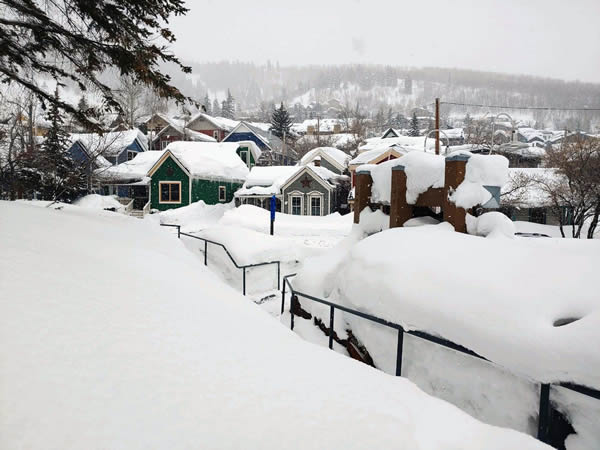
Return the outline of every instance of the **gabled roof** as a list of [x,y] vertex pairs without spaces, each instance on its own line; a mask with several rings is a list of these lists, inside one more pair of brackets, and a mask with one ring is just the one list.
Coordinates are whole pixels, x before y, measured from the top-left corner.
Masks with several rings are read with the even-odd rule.
[[220,129],[226,131],[230,131],[233,127],[224,120],[221,120],[221,118],[214,117],[202,112],[195,115],[188,123],[188,127],[192,125],[196,121],[200,119],[205,120],[215,127],[215,129]]
[[[212,137],[200,132],[185,128],[185,133],[192,141],[207,142],[218,142]],[[173,123],[168,123],[170,124],[166,126],[157,133],[153,140],[155,142],[166,132],[171,129],[178,133],[179,135],[184,136],[184,128],[180,126]]]
[[387,157],[391,155],[395,156],[397,158],[407,153],[400,147],[391,146],[383,148],[377,148],[373,150],[366,151],[359,154],[353,159],[349,162],[349,166],[356,166],[364,164],[375,164],[379,162]]
[[144,152],[148,149],[146,136],[138,128],[130,130],[111,132],[102,134],[94,133],[78,133],[70,135],[70,139],[73,144],[78,141],[82,146],[88,155],[96,155],[99,153],[106,157],[114,157],[119,155],[129,146],[136,141],[140,147]]
[[393,128],[390,127],[385,131],[381,137],[381,139],[384,139],[392,137],[398,137],[402,134],[401,133]]
[[312,161],[319,157],[326,159],[331,164],[342,172],[347,169],[348,162],[350,159],[350,155],[334,147],[318,147],[307,152],[301,159],[299,165],[306,165]]
[[222,141],[227,141],[230,136],[236,133],[248,132],[252,133],[271,150],[275,150],[274,147],[281,148],[283,143],[281,139],[274,135],[256,126],[244,121],[240,121],[240,123],[234,128],[231,131]]
[[283,188],[294,180],[298,176],[308,170],[315,179],[321,184],[329,189],[333,188],[333,184],[329,182],[339,179],[347,179],[347,176],[337,174],[323,167],[307,166],[258,166],[252,168],[242,188],[234,194],[237,196],[261,196],[280,195]]

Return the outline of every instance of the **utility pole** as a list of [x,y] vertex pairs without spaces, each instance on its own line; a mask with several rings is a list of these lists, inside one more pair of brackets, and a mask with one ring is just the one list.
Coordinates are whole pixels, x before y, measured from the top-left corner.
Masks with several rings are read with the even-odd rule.
[[317,127],[316,131],[317,135],[317,147],[320,147],[320,114],[318,114],[317,117]]
[[435,135],[436,139],[435,144],[435,154],[438,155],[440,154],[440,131],[439,133],[440,125],[440,99],[436,97],[435,102]]

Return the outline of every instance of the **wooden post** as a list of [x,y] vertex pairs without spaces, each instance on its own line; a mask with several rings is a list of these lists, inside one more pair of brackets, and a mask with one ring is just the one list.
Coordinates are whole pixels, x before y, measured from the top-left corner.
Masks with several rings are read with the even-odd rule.
[[413,206],[406,203],[406,196],[407,186],[406,188],[407,179],[405,171],[405,167],[401,165],[397,165],[392,168],[391,183],[389,228],[400,227],[408,220],[412,218],[413,212]]
[[448,196],[461,184],[465,177],[466,168],[466,164],[469,158],[469,155],[453,155],[445,158],[445,180],[443,204],[443,212],[444,220],[452,224],[457,232],[466,233],[466,210],[458,207],[448,199]]
[[435,139],[436,137],[435,146],[435,154],[438,155],[440,154],[440,131],[439,133],[440,125],[440,99],[436,97],[435,102]]
[[358,224],[360,221],[360,214],[364,208],[368,205],[371,196],[372,178],[369,171],[364,169],[362,170],[357,170],[355,174],[356,183],[355,188],[354,213],[354,223]]

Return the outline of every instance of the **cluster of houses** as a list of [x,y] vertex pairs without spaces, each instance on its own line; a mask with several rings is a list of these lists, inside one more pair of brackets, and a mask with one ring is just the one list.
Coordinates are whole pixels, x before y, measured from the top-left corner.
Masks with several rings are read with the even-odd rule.
[[[321,216],[336,212],[345,213],[353,209],[357,167],[366,164],[380,164],[413,151],[434,151],[434,135],[413,137],[391,128],[378,137],[367,139],[353,155],[334,147],[315,147],[300,158],[278,138],[260,124],[216,118],[200,113],[185,123],[156,114],[145,121],[146,135],[137,129],[102,134],[73,134],[71,152],[78,161],[88,161],[97,181],[96,191],[106,195],[115,195],[131,206],[133,214],[142,215],[153,210],[161,211],[186,205],[201,200],[208,204],[226,203],[234,201],[236,205],[253,205],[269,209],[271,197],[276,197],[277,211],[289,214]],[[548,145],[558,145],[564,141],[592,137],[581,133],[546,133],[529,128],[520,128],[510,133],[510,141],[495,144],[492,151],[507,156],[510,162],[511,179],[527,174],[551,173],[551,169],[539,167]],[[543,196],[532,189],[518,200],[499,205],[511,219],[558,225],[559,217],[543,201]],[[489,153],[491,148],[465,143],[465,133],[462,127],[440,131],[442,152],[449,153],[459,150],[467,150],[473,153]],[[323,121],[324,127],[316,131],[314,126],[322,127],[320,122],[306,121],[298,132],[307,137],[319,133],[342,134],[344,130],[338,120]],[[568,223],[568,211],[564,211],[563,223]]]

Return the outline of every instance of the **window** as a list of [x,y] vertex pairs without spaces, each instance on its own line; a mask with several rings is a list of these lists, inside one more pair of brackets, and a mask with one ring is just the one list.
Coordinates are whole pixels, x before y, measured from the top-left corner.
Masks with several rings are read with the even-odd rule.
[[321,197],[319,196],[312,196],[310,197],[310,201],[311,215],[314,216],[321,216]]
[[163,150],[168,146],[169,142],[168,140],[162,140],[161,143],[161,149]]
[[213,130],[213,135],[214,139],[218,141],[219,139],[219,131],[217,130]]
[[159,203],[181,203],[181,182],[159,182],[159,188],[160,192]]
[[240,153],[240,157],[244,163],[248,164],[247,155],[247,151],[245,150],[241,150]]
[[226,186],[219,186],[219,201],[224,202],[226,201]]
[[294,215],[302,215],[302,197],[300,196],[292,196],[291,199],[291,214]]
[[127,160],[129,161],[133,159],[137,154],[136,152],[132,151],[127,151]]

